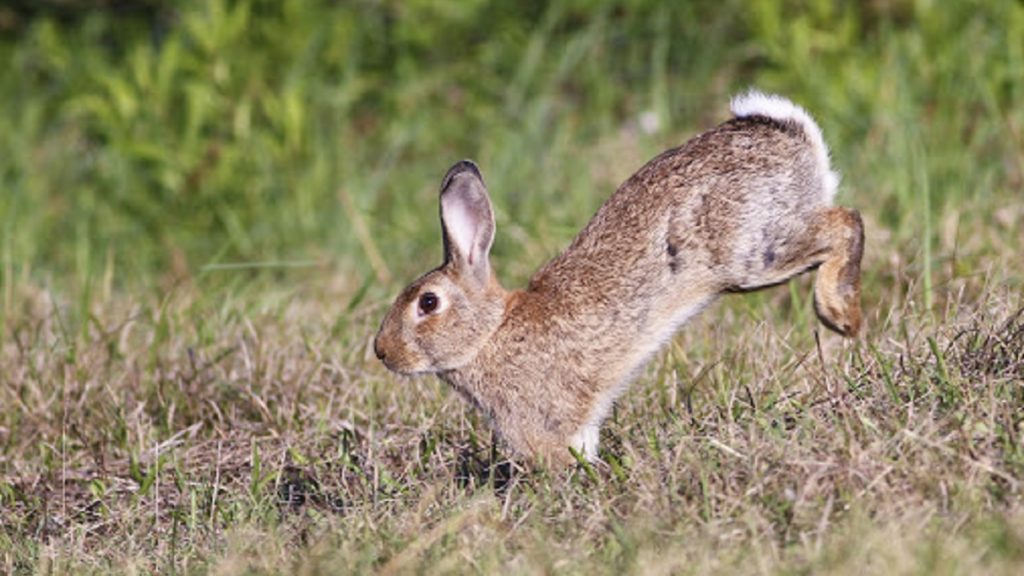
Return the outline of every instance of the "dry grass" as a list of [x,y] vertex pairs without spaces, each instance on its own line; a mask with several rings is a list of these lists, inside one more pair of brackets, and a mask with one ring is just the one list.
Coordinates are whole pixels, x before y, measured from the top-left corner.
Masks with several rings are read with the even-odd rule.
[[883,274],[878,254],[868,274],[884,289],[869,297],[871,327],[863,342],[848,343],[817,331],[807,301],[809,282],[746,298],[728,299],[684,331],[621,402],[605,431],[604,464],[563,472],[529,470],[503,461],[482,421],[436,381],[394,379],[372,358],[368,344],[387,298],[381,292],[360,303],[341,276],[321,288],[283,293],[257,287],[222,299],[185,287],[158,302],[99,301],[85,318],[44,290],[23,288],[24,307],[7,315],[0,363],[0,472],[0,570],[15,571],[278,571],[289,565],[309,573],[338,570],[535,571],[776,572],[1014,573],[1024,565],[1024,512],[1020,501],[1024,462],[1024,305],[1014,276],[948,279],[937,299],[940,315],[918,309],[912,288],[897,282],[906,270]]

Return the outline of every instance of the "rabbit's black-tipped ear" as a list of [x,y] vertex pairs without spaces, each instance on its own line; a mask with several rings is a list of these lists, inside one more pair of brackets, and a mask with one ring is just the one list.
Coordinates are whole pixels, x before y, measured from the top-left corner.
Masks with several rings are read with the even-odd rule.
[[489,255],[495,232],[494,215],[485,185],[479,170],[472,161],[464,160],[455,164],[444,177],[441,188],[440,209],[446,263],[451,263],[461,272],[484,284],[490,276]]

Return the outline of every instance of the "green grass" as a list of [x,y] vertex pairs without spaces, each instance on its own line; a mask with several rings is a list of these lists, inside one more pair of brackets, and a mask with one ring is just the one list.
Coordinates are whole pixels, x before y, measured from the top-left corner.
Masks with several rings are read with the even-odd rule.
[[[522,572],[1015,574],[1024,569],[1024,300],[1020,250],[1024,233],[1024,7],[1015,2],[875,3],[804,1],[490,3],[451,2],[152,2],[126,15],[93,8],[88,1],[0,9],[0,100],[0,473],[0,572]],[[839,202],[862,211],[868,228],[864,272],[866,336],[848,343],[820,330],[812,312],[809,278],[762,293],[726,298],[681,332],[620,401],[604,432],[602,463],[562,472],[527,470],[506,462],[482,419],[437,381],[390,376],[372,356],[371,338],[396,291],[441,256],[436,208],[439,179],[454,160],[472,156],[483,168],[499,220],[494,265],[507,285],[520,286],[541,263],[565,246],[617,184],[651,156],[726,118],[729,95],[751,84],[785,94],[809,108],[823,127],[843,179]]]

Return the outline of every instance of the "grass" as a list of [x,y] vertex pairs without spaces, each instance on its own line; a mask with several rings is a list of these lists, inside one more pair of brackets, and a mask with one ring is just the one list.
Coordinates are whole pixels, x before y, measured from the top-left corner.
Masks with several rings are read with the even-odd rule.
[[[1024,49],[1024,10],[1016,3],[851,3],[778,1],[739,11],[740,3],[605,2],[496,8],[488,3],[188,3],[125,15],[63,7],[32,13],[0,8],[1,52],[11,64],[0,78],[0,271],[0,573],[546,572],[743,573],[1019,573],[1024,565],[1024,304],[1019,246],[1024,245]],[[819,118],[844,178],[839,202],[860,209],[868,226],[865,270],[866,336],[849,343],[820,330],[811,309],[809,277],[769,292],[725,298],[679,334],[620,401],[604,432],[602,463],[564,471],[530,470],[506,460],[481,418],[435,380],[396,379],[372,357],[371,338],[394,293],[440,255],[435,186],[452,160],[468,155],[480,161],[494,198],[499,227],[494,263],[507,285],[522,285],[536,267],[566,244],[614,187],[653,154],[724,118],[729,94],[749,84],[791,95]]]
[[371,360],[368,344],[384,302],[347,308],[353,294],[338,282],[300,290],[266,289],[214,304],[195,294],[160,302],[113,301],[97,304],[94,323],[80,332],[43,298],[13,324],[4,352],[3,425],[3,560],[5,569],[189,571],[380,569],[462,569],[698,571],[860,571],[866,564],[883,571],[968,573],[1019,570],[1024,523],[1020,507],[1024,319],[1019,292],[993,288],[976,298],[948,301],[949,315],[937,326],[910,305],[872,312],[870,336],[854,345],[794,327],[809,310],[791,307],[788,293],[723,303],[682,333],[619,405],[605,435],[605,464],[563,472],[526,471],[504,463],[482,421],[437,382],[396,380]]

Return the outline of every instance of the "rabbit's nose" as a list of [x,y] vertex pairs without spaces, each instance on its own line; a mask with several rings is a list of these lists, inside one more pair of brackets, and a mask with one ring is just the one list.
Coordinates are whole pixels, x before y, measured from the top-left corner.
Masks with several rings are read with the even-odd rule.
[[379,338],[375,338],[374,343],[374,352],[376,356],[379,360],[384,361],[386,357],[386,353],[385,352],[380,345],[380,341]]

